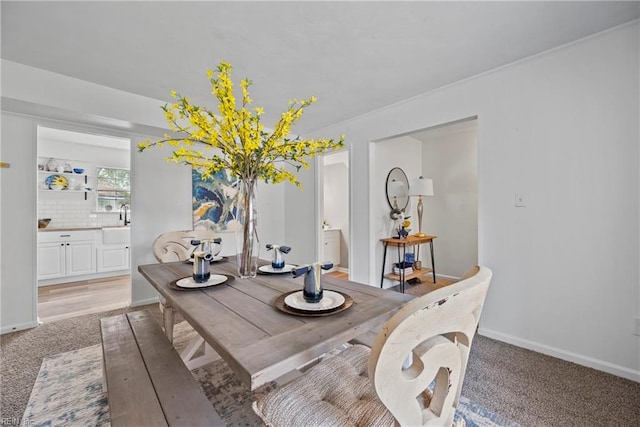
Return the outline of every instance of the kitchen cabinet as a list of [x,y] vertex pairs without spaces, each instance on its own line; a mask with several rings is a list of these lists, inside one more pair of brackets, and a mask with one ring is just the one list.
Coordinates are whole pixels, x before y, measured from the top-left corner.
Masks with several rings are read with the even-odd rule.
[[38,280],[54,279],[71,276],[76,276],[96,273],[96,233],[92,230],[86,231],[50,232],[38,233]]
[[65,276],[66,268],[66,248],[64,243],[54,242],[56,243],[39,243],[37,248],[38,274],[37,276],[38,280],[61,278]]
[[334,264],[334,270],[340,263],[340,245],[341,233],[340,229],[327,229],[323,231],[323,262],[330,262]]
[[130,248],[128,242],[127,244],[105,245],[100,247],[98,251],[98,272],[105,272],[127,270],[130,268]]

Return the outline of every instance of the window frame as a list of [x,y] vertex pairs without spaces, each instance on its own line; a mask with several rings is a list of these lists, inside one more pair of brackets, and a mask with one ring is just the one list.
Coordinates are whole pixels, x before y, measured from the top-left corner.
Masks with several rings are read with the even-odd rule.
[[[96,169],[96,186],[95,190],[96,194],[96,211],[105,213],[112,212],[117,212],[122,204],[130,206],[131,194],[131,173],[130,169],[104,166],[98,166]],[[126,177],[110,177],[100,176],[103,170],[116,171],[127,171]],[[108,181],[111,180],[114,185],[101,187],[101,181]],[[117,180],[126,180],[126,186],[119,186]],[[112,197],[108,197],[108,193],[112,193]],[[109,204],[109,198],[114,202]],[[111,210],[106,208],[111,204]]]

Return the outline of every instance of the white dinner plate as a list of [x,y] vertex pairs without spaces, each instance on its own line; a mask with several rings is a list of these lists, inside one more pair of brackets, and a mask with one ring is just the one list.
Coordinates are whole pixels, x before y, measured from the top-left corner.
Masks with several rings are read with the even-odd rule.
[[329,310],[340,307],[345,301],[344,296],[334,291],[323,290],[323,299],[316,303],[309,303],[304,300],[303,291],[294,292],[285,298],[284,302],[287,306],[298,310],[311,311]]
[[259,267],[259,271],[264,273],[275,274],[287,273],[292,271],[295,267],[296,266],[289,264],[285,264],[284,268],[278,269],[274,269],[271,264],[267,264]]
[[181,279],[176,282],[176,286],[183,288],[193,289],[213,286],[225,283],[229,279],[223,275],[212,274],[207,282],[199,283],[194,281],[193,277],[188,277]]
[[[218,256],[214,256],[210,261],[210,262],[214,262],[219,261],[223,259],[224,259],[224,257],[219,255]],[[194,261],[192,257],[191,257],[187,260],[189,263],[193,263]]]

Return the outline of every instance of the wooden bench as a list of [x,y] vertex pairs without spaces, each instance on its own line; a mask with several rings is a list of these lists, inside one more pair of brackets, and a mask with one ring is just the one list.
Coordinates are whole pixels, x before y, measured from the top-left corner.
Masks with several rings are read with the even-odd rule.
[[192,376],[156,321],[147,310],[100,319],[103,351],[104,380],[107,388],[111,422],[112,427],[125,426],[224,426],[223,422],[205,395],[200,385]]

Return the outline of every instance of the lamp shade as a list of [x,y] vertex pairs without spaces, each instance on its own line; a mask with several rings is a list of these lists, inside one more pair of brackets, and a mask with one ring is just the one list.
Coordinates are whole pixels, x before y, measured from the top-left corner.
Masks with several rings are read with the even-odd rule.
[[433,189],[433,183],[432,179],[426,179],[422,177],[418,177],[420,178],[411,180],[409,190],[409,196],[434,196]]

